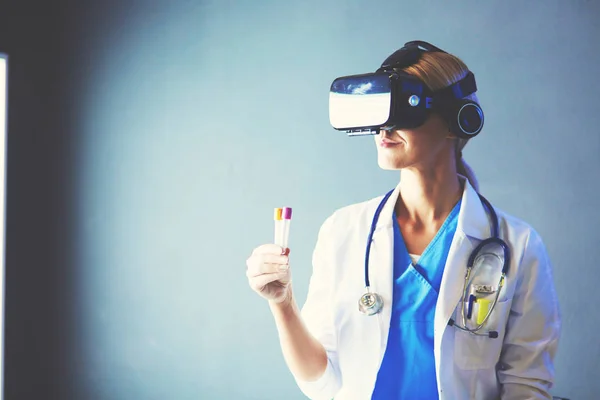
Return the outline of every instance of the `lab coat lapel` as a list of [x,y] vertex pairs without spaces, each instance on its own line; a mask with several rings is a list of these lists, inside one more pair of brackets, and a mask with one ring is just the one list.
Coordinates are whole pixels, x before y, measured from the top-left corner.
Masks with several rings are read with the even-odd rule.
[[[390,196],[380,214],[373,237],[371,254],[369,263],[371,290],[377,293],[382,297],[383,303],[383,307],[381,311],[378,315],[380,319],[380,363],[386,348],[392,310],[393,294],[393,244],[394,236],[392,220],[395,205],[398,199],[400,186],[398,185]],[[374,207],[371,217],[374,215],[375,209]]]
[[461,180],[465,181],[461,207],[456,233],[452,242],[444,270],[436,308],[434,327],[434,335],[436,360],[439,360],[439,354],[442,336],[453,313],[461,298],[467,262],[470,255],[479,240],[489,237],[490,233],[490,223],[485,210],[475,190],[464,177],[460,176]]

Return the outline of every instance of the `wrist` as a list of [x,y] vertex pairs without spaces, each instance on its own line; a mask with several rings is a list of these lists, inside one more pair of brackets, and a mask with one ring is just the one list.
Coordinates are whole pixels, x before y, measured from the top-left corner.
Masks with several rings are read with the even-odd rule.
[[280,299],[274,300],[269,300],[269,304],[272,311],[286,314],[293,310],[293,306],[294,302],[291,286],[286,292],[284,296]]

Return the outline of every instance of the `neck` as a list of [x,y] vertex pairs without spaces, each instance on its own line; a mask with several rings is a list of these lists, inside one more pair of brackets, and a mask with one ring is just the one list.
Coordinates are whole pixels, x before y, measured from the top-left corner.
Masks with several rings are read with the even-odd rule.
[[416,225],[425,226],[438,223],[444,220],[456,204],[462,195],[463,190],[462,185],[455,170],[443,169],[425,172],[412,169],[407,169],[401,171],[400,192],[396,206],[396,213],[398,218]]

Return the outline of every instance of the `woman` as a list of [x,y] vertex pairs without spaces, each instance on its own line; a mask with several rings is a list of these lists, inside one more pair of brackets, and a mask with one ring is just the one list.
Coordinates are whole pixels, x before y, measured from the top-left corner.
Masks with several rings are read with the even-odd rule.
[[[301,390],[311,399],[516,399],[547,399],[554,379],[553,360],[560,332],[560,318],[549,259],[541,237],[528,224],[488,205],[478,193],[478,184],[473,172],[461,156],[468,139],[456,134],[447,113],[434,107],[422,124],[413,128],[382,130],[374,137],[381,169],[400,171],[400,183],[387,195],[337,210],[322,224],[313,256],[313,272],[306,302],[300,312],[293,294],[288,250],[272,244],[258,246],[247,260],[247,275],[251,287],[268,301],[276,323],[285,360]],[[393,69],[417,78],[431,91],[442,90],[464,79],[470,71],[460,59],[442,51],[417,50],[408,52],[416,56],[412,62],[393,65]],[[366,286],[382,300],[381,307],[363,301],[360,313],[356,303]],[[477,247],[496,232],[493,221],[497,221],[500,240]],[[365,244],[371,231],[369,266],[365,273]],[[466,99],[477,105],[477,97],[472,92]],[[505,278],[497,279],[503,270],[507,272]],[[473,275],[467,275],[468,264]]]

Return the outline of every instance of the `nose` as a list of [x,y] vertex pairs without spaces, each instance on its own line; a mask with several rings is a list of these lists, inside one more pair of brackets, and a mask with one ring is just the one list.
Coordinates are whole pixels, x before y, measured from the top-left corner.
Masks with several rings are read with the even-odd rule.
[[385,138],[391,140],[392,135],[393,137],[394,130],[391,128],[381,128],[378,135],[380,140]]

